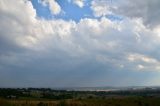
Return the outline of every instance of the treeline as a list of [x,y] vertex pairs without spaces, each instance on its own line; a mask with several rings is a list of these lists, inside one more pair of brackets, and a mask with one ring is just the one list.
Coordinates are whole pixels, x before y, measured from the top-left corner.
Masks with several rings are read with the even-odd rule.
[[57,100],[64,99],[69,99],[73,98],[73,94],[70,92],[70,93],[64,90],[52,90],[48,88],[21,88],[23,89],[19,88],[0,88],[0,97],[2,98],[13,99],[28,98],[32,98],[39,99],[43,98],[48,99],[53,99]]
[[158,89],[155,90],[153,89],[134,90],[128,90],[110,91],[107,92],[103,91],[75,91],[59,90],[55,90],[48,88],[0,88],[0,96],[1,98],[14,99],[28,98],[43,99],[52,99],[56,100],[71,99],[75,99],[92,98],[102,98],[118,96],[147,96],[151,97],[153,96],[160,97],[160,90]]

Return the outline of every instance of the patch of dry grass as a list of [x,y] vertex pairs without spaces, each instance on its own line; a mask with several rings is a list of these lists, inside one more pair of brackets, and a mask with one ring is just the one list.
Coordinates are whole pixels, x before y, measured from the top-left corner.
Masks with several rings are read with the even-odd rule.
[[76,99],[70,100],[72,99],[68,100],[59,100],[55,101],[47,100],[12,100],[0,99],[0,106],[160,106],[160,98],[151,98],[147,97],[149,98],[139,97],[127,97],[125,98],[110,98],[100,99],[96,98],[90,99],[84,99],[80,100]]

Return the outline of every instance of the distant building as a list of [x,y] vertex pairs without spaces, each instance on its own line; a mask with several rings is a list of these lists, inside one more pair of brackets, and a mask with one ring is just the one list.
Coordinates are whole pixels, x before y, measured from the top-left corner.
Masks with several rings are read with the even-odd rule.
[[13,95],[10,95],[6,97],[9,99],[17,99],[17,96]]

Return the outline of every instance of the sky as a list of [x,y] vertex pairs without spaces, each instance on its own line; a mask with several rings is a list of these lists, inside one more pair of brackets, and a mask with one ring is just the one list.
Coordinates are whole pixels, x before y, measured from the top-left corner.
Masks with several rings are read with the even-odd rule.
[[0,0],[0,87],[87,87],[122,86],[160,86],[160,6],[160,0]]

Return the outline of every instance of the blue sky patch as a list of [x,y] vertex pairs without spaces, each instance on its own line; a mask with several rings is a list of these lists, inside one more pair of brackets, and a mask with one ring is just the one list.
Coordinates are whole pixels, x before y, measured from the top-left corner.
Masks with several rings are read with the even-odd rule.
[[[57,0],[57,2],[60,6],[62,10],[62,12],[61,13],[57,15],[53,15],[49,9],[49,7],[47,6],[43,6],[40,2],[39,4],[38,0],[32,0],[33,7],[36,9],[37,16],[41,18],[48,19],[46,20],[57,19],[61,19],[69,21],[67,20],[73,20],[77,22],[81,21],[80,20],[80,19],[85,18],[92,18],[99,19],[96,17],[94,17],[93,12],[90,7],[91,5],[90,0],[86,1],[84,7],[82,8],[79,7],[73,3],[69,2],[66,0]],[[109,20],[114,21],[116,20],[121,21],[122,19],[122,17],[116,15],[110,14],[105,16],[107,17],[105,18],[111,19]]]

